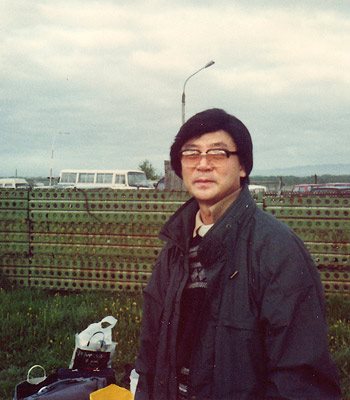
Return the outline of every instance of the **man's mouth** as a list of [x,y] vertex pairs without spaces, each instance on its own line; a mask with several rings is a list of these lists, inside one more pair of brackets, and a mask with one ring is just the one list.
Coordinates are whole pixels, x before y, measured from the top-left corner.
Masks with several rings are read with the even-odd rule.
[[207,178],[196,178],[198,179],[194,179],[193,182],[195,184],[209,184],[215,182],[211,179]]

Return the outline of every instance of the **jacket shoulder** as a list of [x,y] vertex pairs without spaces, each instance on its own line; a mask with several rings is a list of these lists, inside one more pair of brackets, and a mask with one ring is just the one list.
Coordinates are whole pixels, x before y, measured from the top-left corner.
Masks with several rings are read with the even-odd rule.
[[267,281],[274,281],[279,282],[281,289],[287,292],[303,287],[314,285],[320,286],[320,279],[319,274],[310,254],[303,241],[293,232],[291,228],[271,215],[259,209],[257,209],[254,215],[249,234],[249,240],[251,240],[253,265],[257,268],[262,277]]
[[287,249],[296,245],[299,246],[304,247],[303,243],[299,237],[295,233],[287,224],[283,222],[278,220],[272,215],[258,208],[257,208],[253,216],[253,223],[251,227],[253,231],[252,233],[257,241],[265,244],[269,243],[273,243],[277,248],[285,248]]

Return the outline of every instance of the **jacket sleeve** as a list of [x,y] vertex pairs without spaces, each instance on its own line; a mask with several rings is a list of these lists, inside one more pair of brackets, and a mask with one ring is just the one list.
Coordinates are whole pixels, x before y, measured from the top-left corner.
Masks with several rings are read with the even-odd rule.
[[157,353],[158,340],[162,314],[163,312],[165,292],[167,280],[167,265],[163,265],[166,258],[167,251],[165,247],[159,256],[153,270],[152,275],[143,293],[143,312],[139,344],[140,348],[136,362],[135,368],[139,376],[138,384],[135,395],[135,400],[153,400],[153,386]]
[[264,279],[264,287],[261,299],[261,319],[265,333],[264,337],[267,360],[267,370],[266,395],[267,399],[296,399],[300,400],[321,399],[340,399],[340,392],[336,368],[329,355],[323,289],[318,272],[310,256],[303,244],[297,237],[291,233],[286,237],[280,237],[269,242],[265,245],[261,255],[265,268]]

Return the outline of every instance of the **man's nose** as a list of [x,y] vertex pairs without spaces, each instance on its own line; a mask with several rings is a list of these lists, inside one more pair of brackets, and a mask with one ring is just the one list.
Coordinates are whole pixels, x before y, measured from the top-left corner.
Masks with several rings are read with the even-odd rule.
[[207,156],[202,154],[200,158],[200,160],[198,164],[197,163],[197,168],[200,169],[211,169],[212,167],[212,166],[208,161]]

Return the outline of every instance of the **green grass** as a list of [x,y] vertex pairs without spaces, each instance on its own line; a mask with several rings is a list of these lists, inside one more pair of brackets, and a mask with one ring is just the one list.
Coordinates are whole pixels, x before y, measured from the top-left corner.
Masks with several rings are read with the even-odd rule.
[[[117,381],[121,384],[125,364],[133,364],[137,353],[138,339],[141,316],[141,294],[98,292],[70,293],[54,293],[41,290],[21,289],[0,289],[0,315],[1,321],[0,334],[1,342],[0,365],[0,400],[7,400],[12,398],[15,385],[26,377],[28,369],[35,364],[42,364],[49,373],[60,367],[68,367],[74,348],[74,339],[75,333],[82,331],[92,322],[97,322],[107,315],[112,315],[118,319],[117,325],[113,330],[113,338],[117,345],[113,361],[113,366],[116,371]],[[327,302],[330,348],[339,370],[341,376],[344,399],[350,399],[350,298],[332,297]]]
[[340,296],[336,296],[334,297],[330,297],[327,302],[327,312],[329,327],[329,343],[331,352],[334,360],[337,364],[340,376],[343,395],[343,399],[350,399],[350,297],[345,298]]
[[46,369],[47,373],[53,372],[56,368],[68,368],[74,348],[75,334],[85,329],[90,323],[97,322],[107,315],[112,315],[119,320],[113,330],[113,340],[117,342],[113,363],[117,377],[121,380],[124,373],[123,365],[134,362],[137,351],[138,339],[141,314],[141,296],[123,293],[89,292],[78,294],[51,293],[43,291],[25,289],[7,290],[0,289],[0,318],[1,322],[0,331],[1,344],[0,363],[0,400],[6,400],[12,398],[14,388],[17,383],[25,379],[29,368],[35,364],[40,364]]

